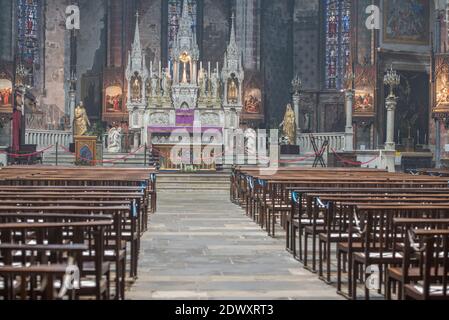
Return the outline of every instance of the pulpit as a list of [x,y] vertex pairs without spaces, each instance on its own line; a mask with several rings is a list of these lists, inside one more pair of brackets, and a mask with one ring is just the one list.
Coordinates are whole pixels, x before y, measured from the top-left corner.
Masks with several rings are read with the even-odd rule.
[[97,136],[75,136],[75,147],[76,161],[77,165],[86,165],[95,166],[97,158]]

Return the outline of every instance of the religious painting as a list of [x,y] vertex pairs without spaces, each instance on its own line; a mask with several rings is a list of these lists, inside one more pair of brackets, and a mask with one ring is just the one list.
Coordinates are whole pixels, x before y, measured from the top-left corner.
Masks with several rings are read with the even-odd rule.
[[357,90],[356,90],[355,94],[354,109],[355,113],[370,113],[374,112],[374,97],[373,93],[369,91]]
[[383,34],[384,42],[389,43],[397,43],[423,45],[429,45],[430,25],[430,0],[383,0],[384,23]]
[[0,107],[11,107],[12,105],[12,83],[10,80],[6,79],[0,79]]
[[251,88],[253,89],[250,89],[245,92],[244,107],[244,112],[250,114],[259,114],[261,111],[261,102],[262,104],[261,90],[256,88]]
[[445,110],[449,111],[449,55],[440,55],[436,57],[435,68],[436,83],[435,86],[436,96],[434,110]]
[[365,116],[370,115],[374,116],[375,110],[375,93],[376,71],[375,66],[369,65],[356,65],[355,70],[355,77],[354,84],[355,88],[354,105],[354,116]]
[[106,110],[104,110],[108,113],[122,113],[123,111],[123,95],[122,88],[119,86],[109,86],[105,91],[105,96]]

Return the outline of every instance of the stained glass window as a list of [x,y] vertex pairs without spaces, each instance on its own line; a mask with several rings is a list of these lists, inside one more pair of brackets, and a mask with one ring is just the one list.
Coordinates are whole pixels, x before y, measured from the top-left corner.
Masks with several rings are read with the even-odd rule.
[[17,0],[17,44],[18,48],[17,57],[22,64],[29,70],[29,78],[32,83],[33,80],[33,72],[34,68],[39,62],[39,49],[40,11],[40,0]]
[[344,79],[345,72],[350,62],[351,42],[350,44],[351,24],[351,9],[350,0],[326,0],[325,3],[325,42],[325,58],[326,62],[325,79],[325,85],[326,89],[341,89]]
[[[168,57],[171,57],[171,55],[174,44],[179,27],[179,24],[182,12],[183,0],[169,0],[168,1]],[[192,19],[192,31],[196,34],[197,26],[197,0],[184,0],[184,1],[188,1],[189,13]]]

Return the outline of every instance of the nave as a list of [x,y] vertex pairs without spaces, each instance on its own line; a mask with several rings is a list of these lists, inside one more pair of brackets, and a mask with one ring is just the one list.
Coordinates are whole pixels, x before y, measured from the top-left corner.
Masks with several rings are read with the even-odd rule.
[[126,296],[130,299],[213,299],[261,300],[290,299],[342,299],[333,289],[314,277],[285,251],[285,241],[281,238],[271,238],[249,219],[245,215],[245,211],[230,202],[228,192],[209,191],[190,191],[158,192],[158,212],[150,218],[149,229],[140,242],[142,249],[139,267],[139,277]]

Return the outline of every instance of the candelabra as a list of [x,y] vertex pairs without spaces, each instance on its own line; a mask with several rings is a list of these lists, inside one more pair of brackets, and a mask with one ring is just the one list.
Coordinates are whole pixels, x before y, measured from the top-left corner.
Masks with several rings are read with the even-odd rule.
[[394,96],[394,90],[400,83],[401,78],[400,77],[395,70],[394,71],[392,65],[389,70],[388,69],[384,77],[384,84],[389,86],[390,90],[390,92],[389,96],[392,97]]
[[16,68],[16,86],[19,87],[24,86],[25,84],[25,79],[28,74],[28,72],[26,68],[23,64],[19,64]]
[[292,81],[292,91],[294,95],[299,95],[302,87],[302,83],[299,77],[299,75],[296,75],[294,79]]
[[71,91],[75,91],[76,89],[76,85],[78,78],[77,80],[76,74],[73,70],[70,74],[70,76],[67,80],[70,85],[70,89]]

